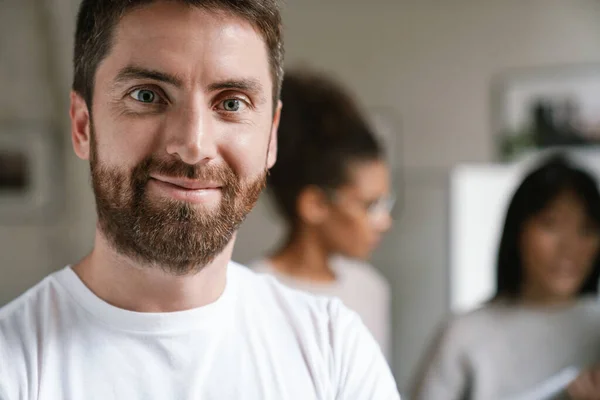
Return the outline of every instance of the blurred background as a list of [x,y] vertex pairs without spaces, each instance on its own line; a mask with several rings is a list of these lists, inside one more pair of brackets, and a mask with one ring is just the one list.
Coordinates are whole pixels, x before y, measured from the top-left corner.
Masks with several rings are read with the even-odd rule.
[[[450,311],[469,310],[492,292],[490,273],[505,205],[521,173],[521,164],[503,164],[547,143],[529,134],[526,127],[545,122],[542,114],[554,109],[552,132],[556,133],[558,125],[575,127],[584,140],[558,140],[558,144],[591,143],[598,132],[600,111],[598,92],[600,76],[600,1],[594,0],[454,0],[442,2],[431,0],[288,0],[284,12],[287,66],[309,65],[334,75],[354,92],[388,145],[394,173],[394,189],[400,195],[394,213],[395,224],[371,261],[391,283],[393,303],[393,369],[399,386],[404,392],[424,349],[438,325]],[[76,261],[91,249],[95,224],[95,213],[87,163],[75,159],[70,144],[68,110],[72,39],[78,0],[0,0],[0,145],[0,305],[4,304],[51,272]],[[233,258],[244,263],[258,258],[277,243],[282,228],[266,198],[261,200],[240,231]],[[463,258],[465,248],[481,249],[475,260]],[[481,263],[479,275],[467,272],[472,264]],[[572,138],[572,130],[562,134]]]

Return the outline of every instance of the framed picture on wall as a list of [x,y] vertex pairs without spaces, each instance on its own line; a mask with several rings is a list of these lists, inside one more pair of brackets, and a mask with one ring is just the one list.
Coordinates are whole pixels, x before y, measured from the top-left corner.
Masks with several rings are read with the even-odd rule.
[[505,73],[495,81],[493,95],[493,128],[497,138],[499,156],[502,161],[513,160],[531,152],[557,147],[565,148],[587,146],[600,146],[600,65],[581,65],[533,69]]
[[39,223],[46,222],[56,217],[64,190],[63,180],[62,149],[61,141],[57,140],[56,132],[50,128],[34,124],[23,124],[19,125],[0,126],[0,225]]

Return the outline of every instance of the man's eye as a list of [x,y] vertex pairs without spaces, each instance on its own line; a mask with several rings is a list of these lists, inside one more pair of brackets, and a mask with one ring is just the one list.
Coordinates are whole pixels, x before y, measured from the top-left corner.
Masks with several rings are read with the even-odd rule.
[[134,99],[140,102],[145,103],[154,103],[158,98],[158,96],[152,90],[144,89],[137,89],[130,93],[130,96]]
[[233,98],[231,99],[227,99],[221,102],[221,106],[222,110],[229,112],[238,112],[243,110],[245,106],[245,104],[242,100]]

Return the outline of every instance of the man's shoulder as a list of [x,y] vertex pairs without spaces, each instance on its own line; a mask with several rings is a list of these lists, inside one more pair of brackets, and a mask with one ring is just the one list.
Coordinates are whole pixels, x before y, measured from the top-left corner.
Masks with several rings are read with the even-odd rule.
[[[27,370],[29,361],[36,355],[32,349],[36,349],[36,340],[45,332],[44,321],[49,318],[53,311],[50,304],[56,293],[56,282],[53,274],[48,276],[0,309],[0,376],[6,377],[7,374],[20,374]],[[10,375],[12,380],[16,380],[17,376]]]
[[54,284],[54,274],[53,274],[46,277],[35,285],[7,304],[1,307],[0,308],[0,330],[17,322],[17,321],[26,317],[30,314],[29,311],[39,307],[48,292],[51,291]]
[[279,283],[274,277],[264,274],[258,274],[245,267],[234,265],[231,270],[242,282],[240,288],[246,302],[255,304],[248,306],[259,312],[267,312],[272,319],[269,328],[270,332],[279,324],[287,323],[295,332],[294,336],[308,350],[314,360],[319,352],[325,364],[331,381],[336,389],[337,397],[344,398],[365,398],[369,393],[369,398],[386,399],[399,399],[393,378],[379,347],[357,314],[345,307],[339,299],[314,295],[289,288]]
[[265,302],[292,309],[298,312],[304,312],[308,311],[317,312],[326,312],[332,306],[341,305],[341,302],[335,298],[313,294],[292,288],[279,282],[277,278],[270,274],[265,273],[252,267],[247,267],[237,263],[232,262],[230,266],[230,272],[235,278],[239,285],[239,290],[247,296],[253,297],[255,301]]
[[4,351],[12,350],[16,350],[27,341],[31,340],[35,340],[35,336],[43,332],[44,328],[43,324],[48,321],[51,316],[56,310],[56,302],[63,292],[60,287],[58,276],[65,270],[64,269],[49,275],[15,299],[4,306],[0,308],[0,351],[4,346]]
[[292,288],[279,282],[277,278],[269,274],[257,273],[251,269],[234,263],[231,270],[239,283],[237,289],[243,301],[249,308],[252,303],[254,308],[274,319],[285,320],[286,324],[290,322],[295,326],[314,333],[325,334],[330,338],[332,331],[340,331],[353,324],[362,324],[359,316],[353,311],[347,308],[338,298],[314,294]]

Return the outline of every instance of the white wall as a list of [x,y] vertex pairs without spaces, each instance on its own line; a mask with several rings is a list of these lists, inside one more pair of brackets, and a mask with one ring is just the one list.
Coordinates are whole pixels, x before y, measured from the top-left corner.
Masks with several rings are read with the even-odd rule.
[[[403,166],[403,198],[396,228],[389,235],[374,260],[392,282],[394,288],[395,352],[396,373],[401,387],[405,386],[432,328],[447,310],[447,246],[448,170],[457,161],[491,161],[494,153],[490,124],[489,96],[492,77],[506,69],[583,62],[600,62],[600,3],[595,0],[456,0],[452,1],[330,0],[289,0],[286,12],[288,64],[306,61],[336,73],[353,88],[367,106],[390,107],[396,110],[402,122],[402,140],[398,141]],[[0,5],[0,82],[4,95],[0,97],[0,123],[31,118],[54,120],[68,136],[65,102],[70,78],[70,51],[76,0],[1,0]],[[66,140],[67,180],[67,202],[58,222],[47,227],[25,226],[0,226],[0,304],[5,302],[49,272],[84,254],[91,242],[95,217],[89,188],[87,165],[73,158]],[[241,231],[236,257],[243,261],[256,257],[276,239],[278,226],[268,219],[268,208],[261,204]],[[52,60],[55,69],[50,80],[45,59]],[[47,4],[48,13],[37,13],[34,4]],[[44,52],[41,43],[50,40],[52,47],[49,55]],[[39,34],[44,25],[51,27]]]

